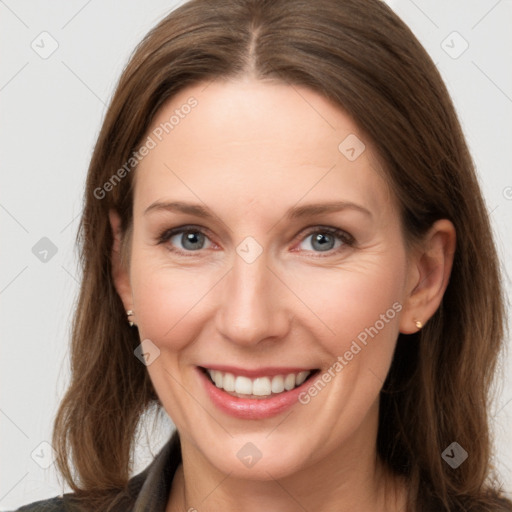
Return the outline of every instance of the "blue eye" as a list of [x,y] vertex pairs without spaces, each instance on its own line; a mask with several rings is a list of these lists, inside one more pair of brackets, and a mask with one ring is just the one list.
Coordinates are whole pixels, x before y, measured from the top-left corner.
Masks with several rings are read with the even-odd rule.
[[211,242],[207,236],[200,229],[191,227],[181,227],[165,231],[160,236],[158,242],[161,243],[168,243],[172,246],[172,250],[183,253],[190,252],[196,252],[211,246]]
[[[334,254],[346,247],[352,247],[355,243],[354,238],[346,232],[338,228],[317,226],[300,239],[299,249],[304,252],[323,253],[327,253],[326,256]],[[201,228],[193,226],[182,226],[164,231],[158,238],[158,244],[166,244],[171,251],[187,256],[193,256],[193,253],[201,253],[201,250],[210,248],[214,245],[210,239]]]
[[173,236],[168,240],[175,245],[179,241],[184,249],[194,251],[204,248],[205,242],[207,238],[204,234],[198,231],[186,231],[179,234]]
[[[338,249],[344,246],[351,246],[354,244],[354,240],[348,233],[336,228],[315,228],[315,231],[310,231],[302,241],[300,245],[302,250],[317,252],[326,252]],[[308,247],[301,246],[304,244],[310,245]]]

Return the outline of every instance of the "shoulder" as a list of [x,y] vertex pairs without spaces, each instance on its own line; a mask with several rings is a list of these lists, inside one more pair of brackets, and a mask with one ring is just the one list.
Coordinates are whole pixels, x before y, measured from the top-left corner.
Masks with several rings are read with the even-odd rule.
[[[62,495],[24,505],[12,512],[80,512],[89,511],[97,507],[92,506],[89,498],[79,499],[75,493],[72,492]],[[124,489],[114,490],[111,494],[103,496],[104,500],[97,503],[108,504],[108,509],[114,512],[126,512],[132,509],[138,494],[145,481],[147,473],[147,469],[132,478]],[[103,509],[103,506],[99,508]]]
[[24,505],[12,512],[80,512],[103,509],[108,506],[108,510],[115,512],[127,512],[132,510],[138,494],[145,480],[146,470],[130,480],[124,489],[113,490],[111,493],[101,495],[100,500],[98,495],[91,495],[80,498],[73,492]]
[[24,505],[12,512],[83,512],[97,509],[92,503],[102,503],[101,509],[108,504],[108,510],[119,512],[126,512],[132,509],[136,497],[129,492],[135,490],[128,487],[121,491],[117,491],[108,496],[104,496],[104,501],[95,501],[91,502],[88,498],[78,499],[75,493],[70,493]]
[[[178,466],[181,462],[181,452],[178,432],[175,431],[168,442],[163,447],[148,467],[144,470],[130,479],[125,488],[112,490],[112,494],[104,495],[101,500],[96,500],[97,496],[93,496],[78,498],[75,493],[70,492],[57,497],[35,502],[25,505],[12,512],[80,512],[92,510],[108,510],[112,512],[126,512],[134,510],[150,510],[163,509],[168,497],[174,475]],[[102,502],[102,506],[90,505]]]
[[72,511],[75,509],[68,503],[66,501],[62,496],[60,497],[56,497],[39,501],[23,506],[16,510],[16,512],[57,512]]

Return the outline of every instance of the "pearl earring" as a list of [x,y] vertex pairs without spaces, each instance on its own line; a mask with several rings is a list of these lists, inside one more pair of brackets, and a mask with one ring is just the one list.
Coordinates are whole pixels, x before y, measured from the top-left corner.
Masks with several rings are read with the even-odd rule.
[[126,313],[128,318],[128,322],[130,326],[131,327],[135,325],[134,323],[129,317],[133,316],[134,312],[131,310],[127,310]]

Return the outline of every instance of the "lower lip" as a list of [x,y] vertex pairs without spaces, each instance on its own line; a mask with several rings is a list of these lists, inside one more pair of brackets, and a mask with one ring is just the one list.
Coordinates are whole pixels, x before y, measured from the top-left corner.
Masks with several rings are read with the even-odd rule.
[[262,419],[272,417],[284,412],[298,402],[298,397],[302,391],[309,387],[310,383],[310,377],[302,384],[294,389],[266,399],[250,399],[234,397],[229,394],[222,389],[215,386],[203,370],[197,368],[199,375],[212,402],[222,411],[232,416],[243,419]]

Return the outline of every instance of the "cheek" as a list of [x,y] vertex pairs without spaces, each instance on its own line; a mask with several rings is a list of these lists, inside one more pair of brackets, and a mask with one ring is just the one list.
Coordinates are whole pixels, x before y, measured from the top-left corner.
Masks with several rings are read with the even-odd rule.
[[402,306],[404,281],[406,276],[405,253],[397,251],[366,259],[362,258],[353,264],[348,264],[329,271],[302,273],[297,293],[310,310],[316,313],[316,319],[308,325],[315,334],[315,338],[333,363],[340,356],[346,356],[344,359],[351,368],[347,373],[356,378],[357,367],[362,365],[370,367],[378,376],[385,376],[389,367],[399,331],[399,319]]
[[[405,257],[397,252],[386,257],[358,261],[357,265],[347,265],[342,269],[337,269],[321,278],[310,276],[302,282],[302,289],[312,310],[316,311],[323,322],[317,321],[314,328],[315,342],[327,356],[324,371],[319,378],[324,384],[314,380],[301,397],[302,403],[310,407],[311,416],[334,413],[328,421],[333,425],[332,432],[338,433],[355,431],[375,403],[390,367],[399,331],[399,320],[405,271]],[[331,391],[324,392],[324,388]],[[321,394],[322,398],[316,399]]]
[[[140,334],[142,339],[148,338],[158,345],[165,345],[167,350],[178,351],[196,336],[195,330],[199,331],[205,316],[205,311],[211,304],[213,297],[212,291],[222,274],[216,269],[209,272],[199,272],[193,268],[170,266],[152,255],[134,251],[131,270],[131,281],[134,304]],[[197,317],[201,313],[201,322]]]

